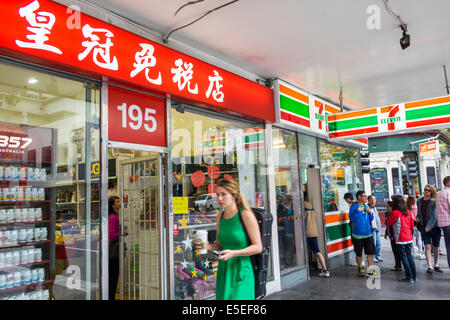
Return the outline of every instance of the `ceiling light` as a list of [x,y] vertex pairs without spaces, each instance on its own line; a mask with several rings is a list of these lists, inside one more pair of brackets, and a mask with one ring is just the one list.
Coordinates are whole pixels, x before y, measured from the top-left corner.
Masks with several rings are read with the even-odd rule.
[[409,47],[410,45],[410,35],[405,31],[407,31],[406,26],[405,28],[402,24],[401,28],[403,32],[403,35],[401,39],[400,38],[400,43],[401,47],[403,50]]
[[39,81],[38,80],[34,78],[29,78],[31,79],[28,79],[27,83],[30,84],[35,84]]

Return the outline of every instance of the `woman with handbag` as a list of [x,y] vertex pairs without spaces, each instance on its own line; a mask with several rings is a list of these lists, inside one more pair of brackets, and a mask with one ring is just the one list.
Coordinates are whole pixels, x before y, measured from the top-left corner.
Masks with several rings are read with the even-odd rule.
[[108,222],[109,230],[109,300],[115,300],[115,293],[116,293],[119,274],[119,220],[118,216],[120,207],[120,199],[116,196],[110,197],[108,202],[109,212]]
[[[216,300],[255,300],[255,280],[252,263],[250,256],[260,253],[262,249],[261,237],[257,220],[246,200],[240,191],[237,182],[226,179],[221,179],[217,184],[216,190],[217,198],[219,205],[224,211],[217,216],[217,235],[215,243],[211,244],[207,242],[201,243],[196,240],[196,245],[197,249],[206,249],[212,251],[217,251],[219,262],[216,284]],[[239,216],[240,214],[250,239],[250,244],[246,238],[245,231],[241,225]]]

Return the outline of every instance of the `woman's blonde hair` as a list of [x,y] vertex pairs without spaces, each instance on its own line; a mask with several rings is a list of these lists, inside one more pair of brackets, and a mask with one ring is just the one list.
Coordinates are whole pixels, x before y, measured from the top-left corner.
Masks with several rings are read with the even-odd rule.
[[239,185],[234,181],[225,178],[221,178],[217,183],[217,187],[221,187],[227,190],[235,199],[236,204],[238,208],[238,209],[251,211],[251,207],[249,205],[247,201],[239,189]]
[[433,185],[426,184],[424,188],[429,187],[431,190],[431,198],[434,199],[435,199],[437,195],[437,191]]

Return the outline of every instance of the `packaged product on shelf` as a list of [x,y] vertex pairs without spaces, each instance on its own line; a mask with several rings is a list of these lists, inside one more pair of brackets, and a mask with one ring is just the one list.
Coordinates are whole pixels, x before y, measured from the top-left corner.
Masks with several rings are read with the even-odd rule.
[[10,244],[17,244],[18,238],[18,230],[11,230],[10,233],[10,238],[9,240]]
[[32,228],[27,228],[26,231],[26,236],[27,234],[26,241],[27,242],[31,242],[33,240],[34,232]]
[[2,166],[0,166],[0,180],[4,180],[4,167]]
[[28,269],[21,271],[22,284],[25,285],[30,285],[31,283],[31,271]]
[[39,277],[38,271],[37,269],[33,269],[31,273],[31,279],[32,283],[38,283]]
[[10,188],[10,201],[17,201],[17,192],[16,188]]
[[3,268],[5,265],[5,254],[4,252],[0,252],[0,268]]
[[4,245],[8,245],[9,243],[11,234],[9,230],[5,230],[3,236],[3,243]]
[[34,228],[34,241],[40,241],[41,236],[40,232],[41,232],[40,228]]
[[28,251],[27,249],[24,249],[20,250],[20,264],[24,265],[29,263],[28,258]]
[[32,263],[36,262],[35,259],[35,250],[33,247],[32,249],[28,249],[28,263]]
[[41,229],[40,227],[40,239],[43,240],[47,240],[47,233],[48,235],[47,229],[46,227],[42,227]]
[[7,201],[5,193],[5,188],[0,188],[0,201]]
[[6,275],[2,274],[0,274],[0,290],[2,290],[6,289]]
[[38,280],[39,282],[43,282],[45,279],[45,272],[44,267],[43,269],[42,267],[38,269]]
[[19,209],[14,209],[14,212],[15,222],[22,222],[22,218],[21,211],[23,210]]
[[0,246],[3,245],[4,245],[4,231],[1,231],[0,229]]
[[37,188],[32,188],[32,201],[38,201],[39,199],[39,193]]
[[34,180],[34,172],[35,172],[33,168],[28,167],[27,170],[27,180]]
[[40,174],[41,176],[41,172],[40,168],[35,168],[34,173],[34,180],[41,180]]
[[36,248],[34,252],[35,252],[35,262],[41,262],[42,260],[42,249],[40,248]]
[[10,189],[8,188],[4,188],[2,189],[3,191],[3,201],[10,201]]
[[12,209],[7,209],[7,223],[13,223],[15,221],[14,214],[14,210]]
[[12,180],[14,181],[18,181],[20,177],[20,172],[18,167],[13,167],[12,170]]
[[24,189],[23,187],[19,187],[18,190],[18,201],[24,201],[25,199],[25,194]]
[[33,200],[32,193],[32,188],[30,187],[26,187],[25,194],[25,200],[27,201],[31,201]]
[[14,271],[14,278],[15,284],[13,284],[17,287],[22,285],[21,277],[21,273],[20,271],[16,271],[15,273]]
[[6,288],[11,288],[13,287],[15,283],[14,278],[14,274],[12,273],[7,273],[6,278]]
[[42,208],[38,207],[40,208],[36,208],[34,209],[35,215],[35,220],[38,221],[42,221]]
[[27,172],[27,168],[25,167],[21,167],[20,170],[20,180],[26,180]]
[[45,168],[42,168],[41,170],[41,174],[40,176],[42,181],[46,181],[47,179],[47,173]]
[[26,229],[21,229],[19,230],[18,243],[25,243],[27,239]]
[[22,222],[28,222],[29,220],[28,212],[29,212],[27,208],[23,208],[21,212],[21,218]]
[[20,252],[18,250],[14,250],[12,253],[12,265],[15,266],[20,265]]
[[39,200],[45,200],[45,192],[44,188],[39,188],[38,193]]
[[48,290],[43,290],[42,293],[42,300],[49,300],[49,290],[47,289]]
[[11,171],[12,167],[10,166],[6,167],[5,166],[4,173],[4,180],[11,180],[12,176],[12,172]]
[[36,218],[35,213],[35,208],[28,208],[28,220],[29,222],[33,222],[37,219],[34,218]]
[[5,209],[0,209],[0,224],[5,224],[7,220],[7,213]]

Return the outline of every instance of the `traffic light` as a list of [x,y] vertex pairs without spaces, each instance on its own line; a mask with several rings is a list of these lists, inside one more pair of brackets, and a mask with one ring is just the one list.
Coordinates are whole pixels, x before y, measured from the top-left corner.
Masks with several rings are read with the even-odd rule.
[[408,181],[417,177],[417,161],[412,161],[408,158],[406,158],[406,172]]
[[370,166],[369,168],[370,161],[369,156],[370,154],[368,150],[360,150],[360,154],[361,168],[362,174],[365,174],[370,173]]

